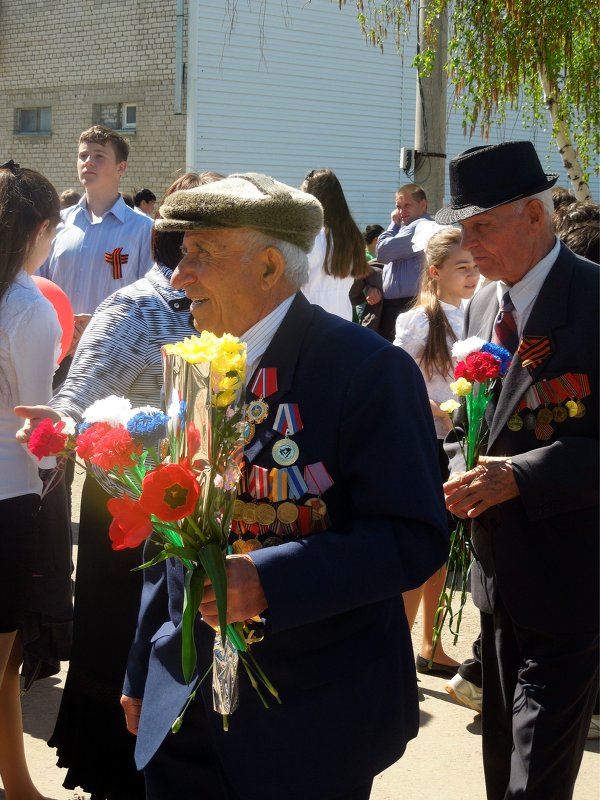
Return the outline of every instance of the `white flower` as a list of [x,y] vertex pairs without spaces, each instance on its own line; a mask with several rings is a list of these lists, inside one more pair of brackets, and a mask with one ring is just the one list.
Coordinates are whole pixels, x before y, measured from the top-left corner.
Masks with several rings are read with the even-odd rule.
[[83,412],[82,416],[84,421],[91,424],[98,422],[104,422],[114,427],[121,425],[125,426],[130,418],[132,410],[131,404],[129,400],[123,397],[119,397],[114,394],[108,397],[95,402]]
[[64,422],[64,427],[62,432],[70,436],[75,435],[76,431],[76,424],[74,420],[70,417],[62,417],[62,421]]
[[469,337],[469,338],[455,342],[451,350],[452,357],[458,361],[462,361],[471,353],[480,351],[482,346],[487,342],[479,337]]
[[176,422],[179,420],[180,413],[181,407],[181,402],[177,399],[173,399],[168,408],[167,412],[167,416],[172,420]]
[[443,411],[449,414],[451,414],[459,408],[460,408],[460,404],[453,399],[449,399],[441,403],[439,407]]

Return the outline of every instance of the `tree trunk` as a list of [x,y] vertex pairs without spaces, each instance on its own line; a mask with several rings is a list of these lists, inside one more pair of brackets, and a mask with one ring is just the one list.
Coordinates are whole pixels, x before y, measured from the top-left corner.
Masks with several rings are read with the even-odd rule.
[[539,62],[538,71],[544,94],[545,103],[552,120],[556,142],[565,168],[572,185],[575,196],[578,201],[591,200],[592,196],[588,185],[583,176],[583,171],[576,151],[570,140],[569,132],[563,115],[560,110],[560,95],[557,87],[554,91],[550,85],[546,71],[542,62]]

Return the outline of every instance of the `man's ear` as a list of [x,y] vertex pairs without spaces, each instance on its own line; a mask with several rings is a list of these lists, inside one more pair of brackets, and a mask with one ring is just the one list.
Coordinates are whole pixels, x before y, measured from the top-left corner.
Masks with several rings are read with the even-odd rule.
[[122,161],[117,164],[117,170],[119,174],[121,178],[125,173],[127,169],[128,165],[128,161]]
[[277,247],[271,246],[264,249],[261,261],[261,271],[260,276],[261,288],[265,291],[270,291],[283,279],[285,272],[285,260],[283,255]]
[[544,204],[537,198],[531,198],[527,203],[525,211],[529,222],[534,228],[534,232],[542,231],[544,229],[546,222],[546,216]]

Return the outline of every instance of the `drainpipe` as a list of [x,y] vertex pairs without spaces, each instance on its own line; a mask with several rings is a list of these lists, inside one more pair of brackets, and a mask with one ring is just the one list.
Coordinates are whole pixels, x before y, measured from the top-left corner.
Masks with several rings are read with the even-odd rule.
[[174,114],[182,114],[183,78],[183,45],[184,23],[184,0],[176,0],[176,39],[175,62],[174,104]]

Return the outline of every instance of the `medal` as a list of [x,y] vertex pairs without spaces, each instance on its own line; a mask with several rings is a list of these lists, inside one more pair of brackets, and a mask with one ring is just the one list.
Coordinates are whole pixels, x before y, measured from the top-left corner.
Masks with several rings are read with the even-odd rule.
[[536,416],[530,412],[525,415],[524,420],[524,426],[526,430],[534,430],[536,426]]
[[579,399],[577,402],[577,411],[574,416],[574,417],[578,419],[582,418],[585,414],[586,412],[586,408],[584,404]]
[[256,506],[251,503],[244,503],[244,507],[242,511],[242,520],[245,524],[250,525],[254,525],[257,521]]
[[321,519],[325,517],[327,513],[327,507],[324,501],[318,497],[308,499],[304,505],[310,507],[314,518]]
[[277,441],[272,448],[272,455],[275,462],[281,466],[289,466],[294,464],[297,460],[299,456],[299,449],[296,443],[286,437],[285,438]]
[[515,432],[521,430],[523,427],[523,419],[517,414],[513,414],[508,421],[507,426],[511,431]]
[[260,503],[256,508],[256,520],[259,525],[266,527],[270,527],[275,522],[277,515],[273,506],[268,503]]
[[292,503],[287,501],[280,504],[277,509],[276,515],[278,520],[285,525],[289,525],[295,522],[298,517],[298,508]]
[[262,547],[261,543],[256,539],[247,540],[241,539],[237,539],[232,545],[232,550],[234,554],[242,554],[263,548]]
[[257,399],[250,402],[246,407],[246,420],[254,425],[259,424],[267,418],[269,411],[269,405],[262,399]]
[[569,415],[567,409],[560,405],[556,405],[552,410],[553,420],[558,423],[562,423],[567,419]]
[[246,505],[242,500],[236,499],[233,505],[232,520],[238,522],[243,520],[243,511]]
[[537,416],[537,423],[541,425],[549,425],[553,420],[553,415],[551,410],[547,407],[543,407],[538,411]]
[[247,419],[243,423],[243,428],[242,435],[245,445],[250,443],[254,437],[255,433],[255,423]]
[[575,417],[578,412],[578,401],[570,400],[565,403],[565,406],[568,412],[569,417]]

